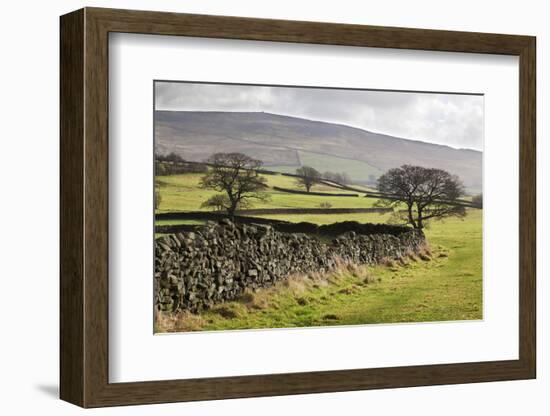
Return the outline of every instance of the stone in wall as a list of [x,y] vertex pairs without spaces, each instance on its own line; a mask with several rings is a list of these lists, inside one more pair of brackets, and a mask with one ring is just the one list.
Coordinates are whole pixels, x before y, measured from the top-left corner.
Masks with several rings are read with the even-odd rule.
[[374,264],[385,258],[397,259],[405,255],[407,251],[417,252],[426,240],[421,232],[401,227],[395,234],[358,234],[352,231],[339,235],[328,244],[308,234],[277,232],[270,225],[256,224],[237,224],[225,219],[218,223],[210,222],[197,230],[164,236],[155,241],[155,304],[158,309],[164,311],[186,310],[196,312],[221,302],[235,299],[247,289],[268,287],[294,273],[325,272],[335,268],[338,261],[360,264]]

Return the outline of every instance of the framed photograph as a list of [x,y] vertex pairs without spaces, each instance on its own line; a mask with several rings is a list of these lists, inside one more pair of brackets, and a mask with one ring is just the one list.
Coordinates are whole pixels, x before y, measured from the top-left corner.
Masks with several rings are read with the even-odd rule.
[[535,288],[535,112],[535,37],[91,8],[84,8],[61,17],[61,320],[61,399],[85,407],[93,407],[527,379],[536,377]]

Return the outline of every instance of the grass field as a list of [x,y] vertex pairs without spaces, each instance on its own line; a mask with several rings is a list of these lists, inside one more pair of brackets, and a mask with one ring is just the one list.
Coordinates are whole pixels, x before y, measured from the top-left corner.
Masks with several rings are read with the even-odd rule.
[[[263,175],[266,180],[269,187],[273,187],[275,186],[283,188],[305,191],[305,189],[299,185],[294,177],[286,176],[276,174],[278,175]],[[317,192],[329,193],[346,194],[356,194],[358,192],[348,191],[324,184],[320,183],[321,184],[316,184],[312,187],[312,191]]]
[[[430,222],[425,231],[431,250],[429,255],[409,260],[406,264],[387,264],[368,268],[360,267],[342,270],[323,276],[295,276],[279,283],[274,287],[247,294],[241,300],[217,305],[210,310],[197,315],[185,313],[179,316],[159,316],[157,331],[216,330],[262,328],[300,327],[309,326],[461,320],[482,319],[482,210],[468,209],[465,219],[454,218]],[[294,178],[281,175],[265,175],[270,201],[255,203],[251,208],[318,208],[321,203],[330,203],[333,208],[368,208],[373,206],[377,199],[361,197],[319,196],[286,193],[273,190],[274,186],[292,189],[301,189]],[[158,212],[205,210],[200,205],[216,192],[198,188],[201,173],[157,177],[162,199]],[[349,214],[292,214],[264,215],[260,217],[296,222],[324,224],[346,221],[357,221],[361,223],[387,223],[392,214],[364,213]],[[157,220],[156,225],[201,224],[201,220]],[[316,185],[312,191],[339,193],[343,191],[324,185]]]
[[[374,175],[376,178],[383,173],[377,168],[363,161],[356,160],[300,150],[298,154],[302,165],[306,166],[310,166],[321,172],[329,170],[333,172],[347,172],[353,180],[364,182],[372,179],[370,175]],[[269,170],[289,173],[295,173],[297,166],[270,166]]]
[[[217,192],[199,188],[200,174],[184,174],[169,176],[158,176],[157,181],[160,186],[161,202],[157,212],[185,211],[193,211],[206,210],[200,205]],[[367,208],[372,207],[376,200],[371,198],[357,197],[334,197],[294,194],[276,191],[268,188],[266,191],[270,197],[269,201],[253,203],[253,208],[317,208],[322,203],[330,203],[333,208]],[[264,175],[269,187],[277,186],[283,188],[300,189],[294,178],[280,175]],[[347,192],[324,185],[315,185],[311,190],[322,192],[347,193]]]
[[[350,221],[356,221],[362,223],[386,223],[390,217],[390,214],[366,213],[353,213],[349,214],[289,214],[279,215],[275,214],[267,215],[256,215],[253,217],[281,220],[298,223],[299,222],[307,222],[314,223],[319,225],[330,224],[337,222]],[[207,220],[183,219],[162,219],[154,221],[157,226],[171,225],[197,225],[204,224]]]
[[184,314],[178,317],[163,317],[157,323],[157,329],[163,331],[214,330],[258,328],[303,327],[307,326],[440,321],[482,319],[482,215],[480,210],[469,210],[466,219],[449,219],[432,223],[429,229],[425,230],[431,249],[431,254],[421,259],[410,259],[406,265],[390,264],[341,271],[319,279],[300,278],[292,279],[275,287],[248,294],[242,300],[219,305],[199,315]]
[[311,222],[319,225],[330,224],[337,222],[350,221],[356,221],[362,223],[387,223],[391,214],[367,213],[353,213],[349,214],[292,214],[280,215],[276,214],[268,215],[258,215],[257,217],[281,220],[298,223],[299,222]]

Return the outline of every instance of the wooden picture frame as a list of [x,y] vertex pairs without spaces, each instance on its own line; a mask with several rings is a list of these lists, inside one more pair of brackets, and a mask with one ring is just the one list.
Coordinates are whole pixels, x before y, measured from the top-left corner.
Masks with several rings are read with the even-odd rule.
[[[535,37],[524,36],[428,30],[245,18],[92,8],[86,8],[61,16],[61,89],[60,94],[61,158],[60,335],[60,395],[62,399],[83,407],[94,407],[343,391],[508,380],[530,379],[536,376],[535,276],[536,230],[535,105]],[[281,374],[123,383],[110,383],[108,377],[108,107],[108,36],[110,32],[305,43],[509,55],[519,56],[520,183],[519,324],[519,359],[515,360]]]

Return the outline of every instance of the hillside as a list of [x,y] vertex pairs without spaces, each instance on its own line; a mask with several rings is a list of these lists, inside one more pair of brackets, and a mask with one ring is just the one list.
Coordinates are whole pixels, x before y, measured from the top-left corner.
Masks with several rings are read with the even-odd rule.
[[470,191],[475,192],[482,190],[482,153],[474,150],[460,149],[381,134],[343,125],[267,113],[168,111],[155,111],[155,151],[160,154],[176,152],[189,161],[202,161],[213,153],[223,151],[241,152],[263,161],[266,168],[279,171],[293,171],[304,163],[321,171],[345,171],[358,183],[371,181],[390,168],[406,164],[411,164],[444,169],[459,176]]

